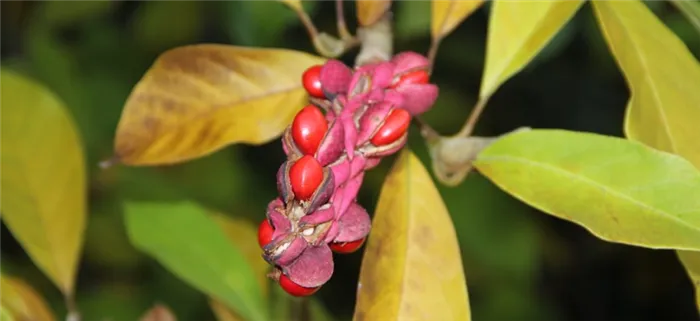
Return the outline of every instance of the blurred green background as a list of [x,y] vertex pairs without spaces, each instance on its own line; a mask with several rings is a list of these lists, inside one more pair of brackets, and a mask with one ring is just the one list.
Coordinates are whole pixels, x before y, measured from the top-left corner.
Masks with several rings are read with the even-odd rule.
[[[308,36],[293,12],[280,3],[269,1],[2,1],[1,64],[29,75],[53,90],[65,101],[79,127],[86,150],[90,177],[90,213],[84,253],[78,277],[78,304],[85,320],[134,320],[156,301],[169,305],[181,320],[214,320],[205,296],[182,282],[150,258],[137,251],[127,240],[123,222],[123,201],[130,199],[192,199],[229,215],[246,217],[256,224],[263,218],[265,205],[276,196],[275,173],[285,157],[278,139],[263,146],[232,146],[204,158],[180,165],[143,168],[115,167],[100,171],[98,162],[111,156],[114,132],[129,91],[161,52],[182,45],[207,42],[247,46],[280,47],[313,52]],[[698,320],[691,284],[672,251],[656,251],[607,243],[594,238],[582,228],[541,213],[508,196],[477,173],[473,173],[457,188],[439,187],[455,223],[467,277],[474,320]],[[602,38],[589,4],[585,6],[528,68],[504,85],[491,101],[477,128],[478,135],[496,135],[521,126],[570,129],[620,136],[628,89]],[[483,66],[488,6],[481,8],[444,41],[438,55],[433,79],[442,88],[435,108],[425,115],[427,122],[444,134],[456,133],[475,102]],[[362,252],[336,258],[335,277],[316,294],[335,320],[349,320],[352,314]],[[399,1],[394,4],[396,51],[411,50],[426,53],[429,45],[430,2],[422,1]],[[38,270],[3,224],[1,238],[3,271],[23,277],[45,295],[60,316],[65,312],[60,294]],[[696,56],[700,55],[700,35],[669,3],[651,0],[647,4],[691,49]],[[377,201],[382,180],[393,161],[393,156],[368,174],[359,200],[371,213]],[[319,29],[335,34],[334,4],[330,1],[312,1],[304,4]],[[414,129],[410,145],[429,166],[426,148]],[[354,3],[346,3],[346,16],[354,29]],[[355,51],[343,57],[351,64]]]

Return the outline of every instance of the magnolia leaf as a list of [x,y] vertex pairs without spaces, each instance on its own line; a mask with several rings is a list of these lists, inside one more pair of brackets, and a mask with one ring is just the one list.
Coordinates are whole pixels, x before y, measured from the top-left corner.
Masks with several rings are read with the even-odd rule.
[[695,293],[696,305],[699,311],[700,309],[700,252],[682,251],[677,251],[677,254],[681,262],[684,266],[695,288]]
[[323,63],[324,59],[306,53],[282,49],[265,49],[213,44],[205,44],[180,47],[167,51],[159,57],[135,87],[126,102],[117,131],[115,142],[116,158],[123,163],[131,165],[150,165],[182,162],[207,155],[233,143],[263,144],[279,136],[287,125],[291,122],[296,112],[303,107],[308,97],[302,86],[301,75],[310,66]]
[[669,2],[674,5],[681,13],[691,24],[697,32],[700,32],[700,3],[696,1],[678,0],[670,0]]
[[357,18],[360,26],[365,27],[369,26],[375,23],[390,9],[392,2],[391,0],[356,0]]
[[1,304],[3,309],[14,320],[29,320],[52,321],[56,320],[53,313],[43,298],[27,283],[17,278],[9,277],[4,274],[0,276],[0,288],[2,289]]
[[481,152],[474,164],[477,169],[502,189],[522,201],[546,213],[579,224],[596,236],[607,241],[658,249],[673,249],[700,250],[700,172],[682,157],[656,150],[634,141],[595,134],[560,130],[532,130],[507,135],[493,143]]
[[[243,219],[230,217],[220,214],[215,214],[211,217],[220,227],[235,246],[243,255],[252,268],[260,287],[263,297],[267,298],[269,294],[268,279],[266,275],[270,265],[262,259],[260,247],[257,242],[257,228],[248,221]],[[218,321],[225,321],[242,320],[236,313],[214,298],[210,298],[209,305],[216,316]]]
[[146,312],[140,319],[140,321],[177,321],[177,319],[173,312],[166,306],[161,304],[157,304]]
[[573,16],[584,2],[580,0],[564,1],[518,1],[496,0],[492,2],[487,38],[487,47],[485,67],[480,92],[480,99],[487,99],[507,80],[522,69],[542,50]]
[[609,47],[625,77],[631,92],[625,116],[625,132],[627,137],[661,150],[681,155],[700,168],[700,143],[697,122],[700,117],[700,91],[697,90],[700,83],[700,66],[683,42],[656,17],[642,2],[636,1],[594,1],[595,13]]
[[2,219],[34,262],[57,286],[67,298],[73,296],[78,263],[82,249],[86,219],[86,171],[83,150],[78,132],[72,119],[62,102],[52,92],[22,75],[2,69],[1,100],[2,109],[1,126],[2,163],[1,189]]
[[446,36],[450,33],[463,21],[471,14],[482,6],[484,2],[483,0],[431,0],[432,6],[431,33],[433,41],[438,41]]
[[238,313],[245,319],[251,321],[259,321],[266,320],[266,305],[254,273],[241,251],[232,244],[223,231],[207,214],[206,210],[190,202],[163,203],[149,202],[131,202],[126,204],[126,226],[130,240],[137,248],[153,257],[166,268],[186,282],[205,293],[219,300]]
[[373,221],[373,225],[361,266],[354,320],[471,320],[466,283],[458,241],[450,216],[428,172],[418,158],[406,148],[398,158],[383,185]]

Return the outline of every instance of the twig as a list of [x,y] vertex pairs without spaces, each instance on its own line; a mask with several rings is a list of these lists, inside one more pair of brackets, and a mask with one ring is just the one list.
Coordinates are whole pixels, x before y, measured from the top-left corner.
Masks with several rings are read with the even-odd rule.
[[362,28],[358,28],[357,35],[361,44],[361,48],[355,60],[355,66],[359,66],[370,63],[380,61],[386,61],[390,59],[393,53],[393,36],[391,24],[392,16],[390,12],[387,13],[375,23],[369,26]]
[[80,321],[81,319],[80,314],[77,308],[74,298],[72,294],[70,295],[66,294],[64,297],[66,309],[67,309],[66,321]]
[[467,120],[459,132],[452,137],[468,137],[472,134],[476,124],[479,118],[487,104],[490,97],[486,97],[479,100],[474,107]]
[[350,39],[354,38],[350,33],[347,28],[344,15],[343,4],[343,0],[336,0],[336,16],[338,32],[341,39],[347,42]]

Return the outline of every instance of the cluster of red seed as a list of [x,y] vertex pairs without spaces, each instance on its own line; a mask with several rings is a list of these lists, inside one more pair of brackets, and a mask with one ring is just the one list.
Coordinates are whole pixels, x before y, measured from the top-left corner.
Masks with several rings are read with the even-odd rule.
[[396,56],[390,61],[366,65],[353,70],[336,60],[331,60],[323,65],[314,66],[305,71],[302,77],[303,85],[310,97],[310,104],[299,111],[283,136],[283,147],[288,159],[277,172],[277,184],[280,196],[268,205],[266,218],[259,225],[258,238],[265,260],[277,268],[271,275],[287,293],[297,296],[311,295],[330,279],[333,272],[332,253],[353,253],[363,245],[370,229],[371,221],[368,212],[355,201],[366,170],[376,167],[382,158],[395,153],[405,145],[412,116],[422,113],[432,106],[437,96],[437,86],[429,84],[428,59],[410,51]]

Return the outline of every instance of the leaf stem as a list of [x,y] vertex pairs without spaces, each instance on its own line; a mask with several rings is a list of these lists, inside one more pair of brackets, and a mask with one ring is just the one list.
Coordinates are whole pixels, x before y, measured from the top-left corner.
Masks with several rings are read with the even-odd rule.
[[486,106],[490,97],[482,98],[477,102],[465,123],[461,129],[454,137],[469,137],[473,132],[477,122],[482,113]]
[[79,311],[78,311],[74,298],[72,294],[68,295],[64,295],[65,305],[67,310],[66,321],[79,321],[81,320]]
[[347,42],[351,39],[354,38],[348,30],[345,19],[344,14],[343,6],[344,2],[343,0],[336,0],[335,5],[336,3],[336,15],[338,32],[341,39]]
[[431,42],[431,44],[427,57],[429,59],[430,67],[430,73],[432,74],[434,64],[440,43],[441,43],[442,38],[434,38]]

